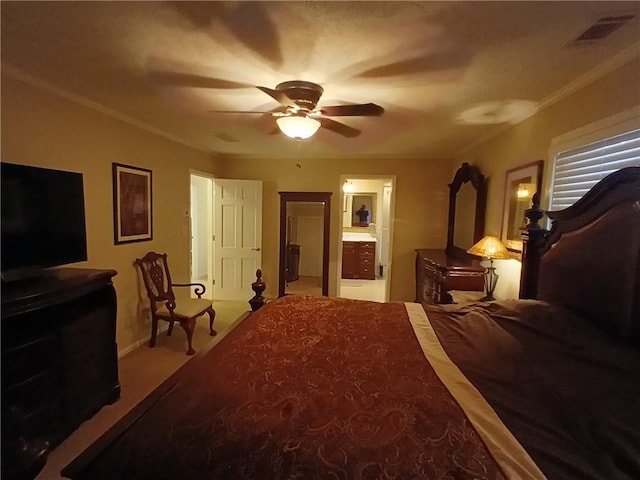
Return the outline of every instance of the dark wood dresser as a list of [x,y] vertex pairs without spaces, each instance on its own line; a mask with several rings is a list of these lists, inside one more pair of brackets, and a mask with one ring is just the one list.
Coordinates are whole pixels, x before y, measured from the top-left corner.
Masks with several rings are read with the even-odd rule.
[[416,302],[432,304],[446,304],[454,302],[448,292],[452,290],[473,291],[484,291],[484,278],[485,268],[480,265],[477,259],[457,257],[440,249],[416,249],[415,271],[416,275]]
[[[2,367],[3,459],[6,445],[15,444],[15,438],[46,441],[52,447],[57,445],[82,423],[106,404],[115,402],[120,397],[116,336],[116,294],[112,282],[115,271],[72,268],[55,269],[40,278],[2,284],[2,308],[1,323]],[[10,426],[4,419],[13,419]],[[3,464],[3,471],[11,466]]]
[[342,268],[342,279],[360,279],[375,280],[375,258],[376,242],[360,241],[343,241]]
[[300,246],[296,244],[287,244],[286,253],[286,281],[291,282],[299,279]]

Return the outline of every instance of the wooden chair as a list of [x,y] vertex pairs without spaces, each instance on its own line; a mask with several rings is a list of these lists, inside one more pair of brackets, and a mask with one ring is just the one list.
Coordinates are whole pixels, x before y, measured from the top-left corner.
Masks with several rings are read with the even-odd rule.
[[[209,327],[211,336],[217,335],[213,327],[215,312],[211,301],[201,298],[206,289],[202,283],[192,283],[182,284],[172,283],[167,261],[167,254],[161,254],[149,251],[143,258],[134,260],[140,269],[151,305],[152,327],[152,333],[149,347],[155,347],[158,325],[158,320],[169,321],[167,336],[172,334],[174,324],[176,320],[186,332],[188,343],[187,355],[193,355],[195,351],[192,346],[192,340],[196,319],[205,313],[209,314]],[[198,298],[191,298],[189,293],[176,298],[172,287],[195,287],[194,292]]]

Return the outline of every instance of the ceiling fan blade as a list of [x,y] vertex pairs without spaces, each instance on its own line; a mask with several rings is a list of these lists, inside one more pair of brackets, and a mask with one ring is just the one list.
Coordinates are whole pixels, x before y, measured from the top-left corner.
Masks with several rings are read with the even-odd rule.
[[317,118],[318,121],[320,121],[322,127],[326,129],[334,132],[346,137],[355,137],[360,135],[361,131],[352,127],[328,118]]
[[229,110],[210,110],[207,112],[211,113],[215,113],[234,114],[257,114],[262,115],[269,114],[272,112],[266,111],[251,111]]
[[251,88],[254,86],[249,84],[221,79],[208,77],[199,75],[164,71],[151,71],[149,75],[154,80],[160,83],[167,85],[204,88],[221,89],[228,89]]
[[366,104],[343,105],[329,106],[324,106],[320,108],[321,114],[329,116],[380,116],[384,112],[384,108],[374,103],[368,103]]
[[254,114],[267,115],[271,116],[275,113],[283,113],[286,111],[286,107],[282,106],[277,107],[266,111],[257,111],[253,110],[249,111],[235,110],[209,110],[209,113],[215,113],[236,114]]
[[270,96],[282,105],[288,107],[292,107],[298,110],[299,106],[295,102],[295,101],[288,97],[283,91],[271,89],[271,88],[260,86],[255,86],[260,90]]

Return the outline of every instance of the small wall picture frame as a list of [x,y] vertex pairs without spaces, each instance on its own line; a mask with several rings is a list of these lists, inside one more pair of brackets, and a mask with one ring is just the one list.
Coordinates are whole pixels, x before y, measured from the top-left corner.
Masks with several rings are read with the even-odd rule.
[[525,210],[531,208],[533,195],[541,190],[543,160],[539,160],[508,170],[506,174],[503,205],[503,215],[501,235],[502,242],[511,252],[522,252],[522,243],[521,234],[526,227]]
[[115,245],[127,243],[152,240],[152,170],[116,163],[112,163],[113,189],[114,233],[114,241]]

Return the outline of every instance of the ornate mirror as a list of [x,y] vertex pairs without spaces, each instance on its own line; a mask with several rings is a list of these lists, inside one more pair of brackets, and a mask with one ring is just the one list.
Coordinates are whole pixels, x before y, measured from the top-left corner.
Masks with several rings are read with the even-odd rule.
[[457,171],[450,185],[447,248],[447,254],[464,257],[469,255],[465,251],[484,236],[484,228],[486,204],[486,186],[484,177],[478,168],[465,162]]

